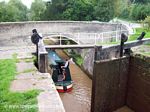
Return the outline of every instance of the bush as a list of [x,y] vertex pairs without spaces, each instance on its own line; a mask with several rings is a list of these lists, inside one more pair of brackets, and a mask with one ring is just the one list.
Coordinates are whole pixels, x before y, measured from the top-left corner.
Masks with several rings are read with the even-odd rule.
[[144,20],[149,14],[150,16],[150,7],[149,9],[150,5],[150,4],[145,5],[141,4],[134,4],[132,8],[131,13],[130,15],[133,20]]
[[150,16],[147,16],[144,21],[144,28],[148,30],[150,30]]
[[130,12],[130,8],[126,8],[124,9],[123,9],[119,17],[127,19],[129,19]]

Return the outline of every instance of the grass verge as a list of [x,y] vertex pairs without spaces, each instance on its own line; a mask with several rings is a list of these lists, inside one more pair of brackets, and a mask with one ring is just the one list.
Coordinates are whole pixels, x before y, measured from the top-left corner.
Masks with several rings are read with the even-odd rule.
[[[135,31],[136,29],[136,33],[130,36],[129,41],[137,40],[137,39],[141,34],[143,32],[147,33],[146,34],[144,38],[150,38],[150,30],[149,30],[142,28],[136,28]],[[138,51],[140,52],[137,52],[145,56],[150,56],[150,52],[147,52],[150,50],[146,51],[145,49],[146,49],[144,46],[143,48],[139,48]],[[149,45],[146,47],[149,47],[150,46],[150,42],[145,44],[145,45]]]
[[9,59],[5,60],[0,60],[0,112],[37,112],[38,110],[37,104],[37,100],[36,98],[39,93],[39,91],[38,90],[34,90],[22,93],[14,92],[12,92],[9,90],[11,82],[14,78],[17,72],[16,69],[16,60],[12,59]]
[[83,59],[80,54],[78,54],[73,51],[68,53],[68,51],[67,50],[63,50],[70,56],[68,57],[72,57],[75,63],[80,66],[83,64]]
[[137,39],[141,34],[143,32],[147,33],[146,34],[144,38],[150,38],[150,30],[147,30],[143,28],[136,28],[135,31],[136,29],[136,33],[130,36],[129,41],[137,40]]

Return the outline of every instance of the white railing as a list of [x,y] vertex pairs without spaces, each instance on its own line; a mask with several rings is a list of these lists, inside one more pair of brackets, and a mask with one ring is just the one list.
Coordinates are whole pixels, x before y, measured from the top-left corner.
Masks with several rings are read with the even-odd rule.
[[128,31],[124,30],[125,31],[121,30],[123,31],[118,30],[120,31],[103,32],[101,33],[50,33],[46,34],[49,35],[43,39],[52,39],[54,41],[58,42],[60,46],[61,44],[62,46],[62,41],[65,40],[72,40],[78,44],[88,44],[92,45],[90,44],[98,45],[106,43],[117,42],[119,42],[120,41],[121,33],[126,33],[124,34],[128,35]]

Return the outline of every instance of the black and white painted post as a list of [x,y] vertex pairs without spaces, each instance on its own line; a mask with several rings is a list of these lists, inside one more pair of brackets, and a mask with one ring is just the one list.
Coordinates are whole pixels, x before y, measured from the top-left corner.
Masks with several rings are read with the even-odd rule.
[[48,68],[48,54],[45,48],[45,46],[43,42],[42,36],[38,34],[36,29],[34,29],[32,30],[33,34],[31,37],[32,44],[33,42],[36,46],[36,55],[37,61],[36,59],[38,67],[38,68],[40,72],[45,73],[47,72]]
[[32,32],[33,33],[31,37],[31,39],[32,43],[36,45],[36,55],[38,61],[38,47],[39,39],[43,37],[38,36],[40,35],[38,34],[36,29],[33,29]]

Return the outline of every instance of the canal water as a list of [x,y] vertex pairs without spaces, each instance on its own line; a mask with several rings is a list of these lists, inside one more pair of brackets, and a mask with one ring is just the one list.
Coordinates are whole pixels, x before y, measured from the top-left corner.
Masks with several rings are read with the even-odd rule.
[[[70,64],[70,66],[69,66],[72,78],[73,82],[74,80],[73,86],[73,90],[71,92],[67,93],[60,93],[60,96],[61,98],[66,111],[67,112],[90,112],[91,102],[92,81],[79,67],[75,64]],[[64,59],[68,58],[68,56],[61,50],[56,50],[56,51],[61,58]]]

